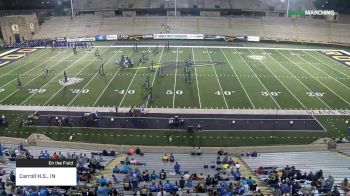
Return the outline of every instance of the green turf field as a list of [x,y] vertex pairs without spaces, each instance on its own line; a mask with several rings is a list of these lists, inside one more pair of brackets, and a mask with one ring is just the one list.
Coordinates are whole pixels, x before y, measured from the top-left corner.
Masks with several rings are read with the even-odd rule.
[[[209,108],[230,109],[234,108],[257,109],[349,109],[350,97],[350,69],[316,51],[269,49],[254,49],[179,47],[170,48],[170,52],[160,47],[158,55],[152,52],[154,48],[138,48],[137,52],[130,48],[104,47],[99,49],[102,59],[95,58],[94,50],[80,49],[77,55],[73,54],[72,49],[42,49],[0,69],[0,103],[6,105],[12,104],[21,105],[102,106],[114,106],[125,107],[138,106],[143,103],[148,107],[165,108]],[[120,69],[115,64],[122,54],[127,55],[136,63],[133,69]],[[185,83],[184,74],[184,61],[191,55],[194,63],[191,75],[192,84]],[[63,78],[64,69],[67,73],[69,78],[79,78],[84,79],[79,83],[64,87],[58,81]],[[148,101],[143,99],[147,92],[143,86],[148,77],[153,88],[153,101]],[[155,65],[155,70],[163,65],[165,77],[156,76],[156,71],[148,71],[147,66],[152,60]],[[144,64],[138,64],[142,52],[147,52],[150,60]],[[105,76],[99,76],[98,68],[104,62]],[[23,84],[22,90],[16,87],[18,76]],[[49,75],[45,75],[45,69],[49,69]]]
[[[137,52],[130,47],[104,47],[99,48],[102,59],[95,58],[95,49],[79,49],[76,56],[71,49],[41,49],[19,60],[0,68],[0,110],[9,116],[9,127],[0,127],[0,135],[14,137],[27,137],[32,133],[41,133],[57,140],[68,140],[69,136],[74,135],[73,141],[121,144],[158,145],[235,146],[250,145],[305,144],[323,137],[348,137],[346,120],[350,120],[348,116],[316,116],[317,120],[327,129],[324,133],[301,132],[278,132],[268,131],[264,132],[250,131],[220,132],[220,131],[192,133],[178,131],[140,130],[115,130],[54,127],[19,127],[17,126],[30,112],[7,111],[1,110],[1,105],[21,105],[25,106],[40,105],[58,106],[81,107],[94,106],[105,107],[110,106],[129,107],[144,104],[149,108],[236,109],[288,109],[299,110],[324,109],[329,110],[350,109],[350,68],[329,58],[315,49],[311,50],[298,50],[294,46],[290,49],[187,47],[171,47],[169,51],[160,47],[158,54],[153,53],[154,47],[146,48],[139,47]],[[120,59],[122,55],[128,55],[134,62],[134,68],[122,69],[116,66],[115,62]],[[190,55],[194,63],[191,74],[192,83],[185,83],[184,74],[185,61]],[[69,78],[83,79],[78,83],[64,87],[59,82],[63,77],[63,71],[67,72]],[[143,99],[148,91],[143,86],[148,77],[152,87],[153,101]],[[137,63],[143,52],[148,52],[149,61],[143,64]],[[104,63],[104,76],[98,75],[98,68]],[[157,76],[156,71],[163,66],[164,77]],[[155,71],[149,71],[146,66],[153,61]],[[16,88],[18,76],[23,85],[21,89]],[[174,137],[172,142],[167,141],[169,136]],[[45,69],[49,69],[49,74],[45,75]]]

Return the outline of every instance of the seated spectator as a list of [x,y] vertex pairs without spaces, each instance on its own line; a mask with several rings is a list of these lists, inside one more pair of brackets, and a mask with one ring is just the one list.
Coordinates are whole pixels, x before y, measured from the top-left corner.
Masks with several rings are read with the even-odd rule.
[[346,192],[350,191],[350,183],[349,183],[347,178],[344,178],[344,179],[341,183],[340,185],[342,190],[344,190]]
[[259,175],[263,175],[264,174],[264,170],[263,167],[259,167],[256,171],[257,174]]
[[171,152],[170,158],[170,162],[174,162],[175,160],[174,156]]
[[172,191],[171,191],[173,194],[177,192],[178,190],[179,192],[179,188],[178,181],[176,180],[174,185],[172,187]]
[[192,179],[190,178],[187,180],[186,187],[191,188],[193,187]]
[[202,151],[200,147],[198,147],[198,149],[196,151],[196,155],[202,155]]
[[154,180],[151,185],[150,185],[148,189],[149,189],[150,192],[158,192],[158,187],[156,186]]
[[157,196],[165,196],[166,195],[166,191],[162,189],[161,188],[157,194]]
[[112,148],[110,152],[108,155],[109,156],[116,156],[116,153]]
[[58,159],[58,156],[55,151],[52,156],[53,161],[54,160]]
[[129,166],[125,164],[125,166],[124,164],[122,170],[121,168],[121,173],[128,174],[129,172]]
[[164,162],[168,162],[169,160],[169,156],[168,158],[167,154],[164,154],[162,158],[163,163]]
[[167,192],[171,192],[172,190],[172,185],[169,181],[168,179],[167,181],[163,186],[165,191]]
[[113,173],[112,176],[113,183],[117,184],[118,182],[118,181],[115,175]]
[[130,148],[129,153],[129,155],[134,155],[135,154],[135,150],[132,148]]
[[205,176],[204,177],[203,173],[199,173],[201,174],[197,175],[197,180],[204,180]]
[[196,151],[197,152],[194,146],[193,145],[193,149],[191,151],[191,155],[196,155]]
[[153,181],[155,181],[157,178],[158,177],[154,170],[153,171],[150,176],[150,179]]
[[250,188],[250,191],[256,191],[257,187],[257,184],[255,180],[254,179],[250,185],[249,184]]
[[130,190],[131,186],[130,181],[130,179],[128,175],[126,175],[126,176],[123,180],[123,184],[124,190]]
[[102,152],[103,157],[104,156],[108,156],[108,152],[104,149]]
[[159,174],[159,178],[162,180],[166,179],[167,177],[166,173],[163,168]]
[[136,154],[139,155],[141,154],[141,150],[138,146],[135,151]]
[[180,181],[179,179],[179,185],[181,189],[184,189],[185,185],[185,182],[184,177],[181,177]]
[[180,174],[180,169],[181,167],[178,163],[177,161],[174,166],[174,169],[176,174]]
[[222,154],[223,156],[224,152],[222,148],[216,153],[221,156]]
[[120,173],[120,170],[116,165],[113,169],[113,173]]
[[133,157],[130,161],[131,166],[132,165],[135,165],[136,164],[136,160],[133,159]]
[[150,180],[148,170],[145,170],[142,174],[141,179],[142,177],[142,181],[147,182]]
[[98,179],[97,182],[99,185],[106,184],[107,184],[107,180],[105,179],[103,175],[102,174],[101,178]]
[[100,196],[108,196],[109,189],[108,188],[106,185],[107,184],[102,184],[98,187],[97,191],[97,195]]

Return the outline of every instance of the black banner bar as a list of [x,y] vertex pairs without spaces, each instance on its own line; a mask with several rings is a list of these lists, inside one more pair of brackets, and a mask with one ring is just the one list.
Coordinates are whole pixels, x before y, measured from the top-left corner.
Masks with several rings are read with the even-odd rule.
[[60,159],[56,160],[48,159],[19,159],[17,160],[16,161],[16,166],[17,168],[21,167],[26,168],[35,168],[46,167],[44,168],[53,167],[61,167],[59,168],[66,167],[76,167],[77,161],[76,159]]

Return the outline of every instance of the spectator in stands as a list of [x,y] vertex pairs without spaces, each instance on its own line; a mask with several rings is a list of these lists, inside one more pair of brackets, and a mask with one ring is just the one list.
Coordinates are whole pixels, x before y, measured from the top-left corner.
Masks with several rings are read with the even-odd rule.
[[202,155],[202,151],[200,147],[198,147],[198,149],[196,151],[196,155]]
[[3,152],[3,147],[1,143],[0,144],[0,163],[2,164],[6,164],[6,160]]
[[151,185],[150,185],[148,189],[149,189],[150,192],[158,192],[158,189],[154,181],[153,181]]
[[99,185],[106,184],[107,184],[107,180],[105,179],[103,175],[97,180],[97,182]]
[[158,176],[157,175],[154,170],[153,170],[150,176],[150,179],[154,181],[156,180]]
[[139,155],[141,154],[141,150],[138,146],[135,151],[136,154]]
[[171,152],[170,158],[170,162],[174,162],[175,160],[174,156]]
[[180,170],[181,167],[180,164],[179,165],[177,161],[174,166],[174,170],[176,174],[180,174],[181,173]]
[[193,145],[193,149],[191,151],[191,155],[196,155],[196,150],[194,146]]
[[55,151],[52,156],[53,161],[54,160],[58,159],[58,156]]
[[134,155],[135,153],[135,152],[134,148],[130,148],[129,153],[129,155]]
[[116,165],[113,169],[113,173],[120,173],[120,170]]
[[132,165],[135,165],[136,164],[136,160],[133,159],[133,157],[130,161],[131,166]]
[[184,179],[184,177],[181,177],[180,181],[179,179],[179,185],[181,189],[184,189],[185,187],[185,183],[186,183]]
[[224,152],[222,148],[216,153],[220,156],[225,154],[224,153]]
[[166,191],[165,190],[164,191],[162,187],[157,194],[157,196],[165,196],[166,195]]
[[166,173],[163,168],[159,174],[159,178],[162,180],[166,179],[167,177]]
[[169,160],[169,158],[166,153],[165,153],[162,158],[163,163],[164,162],[168,162]]
[[163,186],[165,191],[167,192],[171,192],[172,190],[172,185],[169,181],[168,179],[167,181]]
[[342,190],[346,191],[344,192],[349,192],[350,190],[350,183],[349,183],[347,178],[344,178],[344,179],[341,183],[340,185]]
[[109,192],[108,188],[104,182],[103,184],[99,185],[97,191],[97,196],[108,196],[108,192]]
[[186,187],[191,188],[192,188],[193,184],[192,182],[192,178],[190,178],[187,180]]

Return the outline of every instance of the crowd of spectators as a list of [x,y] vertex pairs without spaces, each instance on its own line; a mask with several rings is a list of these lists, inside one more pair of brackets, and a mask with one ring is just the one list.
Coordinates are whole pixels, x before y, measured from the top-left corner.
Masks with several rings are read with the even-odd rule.
[[[300,171],[293,166],[287,165],[284,169],[279,170],[275,167],[260,167],[255,171],[259,175],[268,175],[268,177],[265,181],[267,185],[273,188],[273,195],[282,195],[286,194],[293,195],[315,195],[322,194],[336,196],[340,195],[339,189],[334,182],[335,180],[331,175],[326,178],[323,174],[322,169],[314,173],[310,171],[309,173]],[[349,191],[350,186],[346,177],[341,184],[341,189],[345,191]]]
[[[173,171],[166,171],[161,168],[157,171],[140,170],[137,163],[139,162],[137,154],[132,152],[128,154],[133,156],[131,157],[126,157],[125,161],[121,161],[122,167],[115,166],[113,169],[113,173],[112,177],[114,178],[116,173],[125,174],[123,179],[119,182],[116,178],[115,181],[122,184],[125,191],[134,191],[136,195],[150,195],[153,193],[159,195],[164,195],[168,194],[177,195],[189,195],[192,193],[207,193],[210,195],[223,195],[227,196],[232,195],[244,195],[249,194],[262,195],[255,180],[250,177],[246,178],[241,176],[240,171],[240,165],[238,162],[234,162],[228,154],[223,152],[218,152],[218,156],[216,160],[212,160],[216,167],[203,167],[206,169],[211,170],[212,175],[206,175],[200,172],[194,172],[183,170],[180,163],[173,154],[165,153],[158,159],[166,164],[172,164]],[[191,153],[192,156],[197,156],[197,153]],[[136,160],[136,163],[132,163],[132,160]],[[196,151],[201,148],[194,148]]]
[[4,45],[5,48],[20,48],[25,47],[23,48],[35,47],[44,46],[48,46],[52,44],[52,41],[48,39],[36,39],[32,40],[25,40],[19,43],[15,43],[9,44]]

